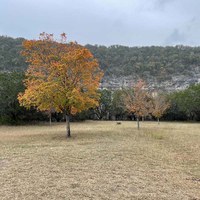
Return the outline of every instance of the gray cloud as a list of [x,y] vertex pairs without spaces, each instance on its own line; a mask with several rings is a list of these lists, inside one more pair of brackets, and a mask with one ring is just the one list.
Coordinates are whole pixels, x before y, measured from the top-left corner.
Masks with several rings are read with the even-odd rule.
[[166,45],[170,45],[181,44],[185,43],[186,37],[186,36],[177,29],[173,29],[175,30],[167,37],[166,42],[165,40]]
[[200,1],[194,0],[106,0],[42,0],[1,0],[0,11],[0,35],[7,35],[15,37],[37,38],[40,32],[46,32],[58,34],[62,32],[66,32],[68,36],[69,40],[75,40],[82,44],[90,43],[91,44],[100,44],[107,45],[118,44],[131,46],[154,45],[161,45],[181,43],[188,45],[200,45],[200,20],[199,16],[200,8]]
[[156,0],[155,3],[158,7],[163,7],[172,2],[177,1],[175,0]]

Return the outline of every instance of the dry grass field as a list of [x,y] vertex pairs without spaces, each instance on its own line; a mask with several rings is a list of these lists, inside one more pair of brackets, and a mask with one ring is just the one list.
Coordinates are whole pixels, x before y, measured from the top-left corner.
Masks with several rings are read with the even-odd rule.
[[160,200],[165,199],[178,200],[195,200],[200,199],[200,124],[180,123],[162,123],[159,125],[153,122],[142,122],[140,131],[137,131],[135,122],[122,122],[121,126],[113,122],[97,122],[90,121],[79,123],[72,123],[72,138],[68,139],[65,138],[65,124],[54,124],[51,128],[47,125],[9,127],[5,126],[0,127],[0,199],[38,200],[63,199],[69,200],[88,199],[145,199]]

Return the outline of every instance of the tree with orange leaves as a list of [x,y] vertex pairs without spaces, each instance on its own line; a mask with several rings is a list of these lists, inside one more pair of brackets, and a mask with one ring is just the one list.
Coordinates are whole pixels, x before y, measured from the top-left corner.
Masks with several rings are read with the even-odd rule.
[[146,84],[143,80],[139,80],[133,88],[132,90],[129,90],[129,92],[126,92],[125,99],[125,104],[128,111],[128,112],[133,113],[134,113],[137,119],[137,127],[139,130],[140,126],[139,121],[140,118],[145,116],[150,113],[151,107],[152,105],[151,98],[147,91],[146,90]]
[[153,97],[153,102],[152,113],[151,111],[152,116],[156,117],[159,125],[160,122],[160,119],[166,111],[170,106],[170,104],[163,95],[155,95],[157,96]]
[[98,106],[99,95],[97,91],[101,79],[103,74],[99,67],[98,63],[89,50],[80,45],[75,42],[66,43],[66,36],[63,32],[60,42],[55,40],[52,34],[42,33],[40,36],[39,40],[24,40],[23,45],[24,49],[22,53],[29,65],[24,82],[26,88],[25,92],[18,95],[18,99],[21,105],[27,107],[27,108],[34,107],[41,111],[51,111],[52,109],[57,112],[65,113],[66,121],[67,137],[71,137],[70,130],[69,116],[90,108]]

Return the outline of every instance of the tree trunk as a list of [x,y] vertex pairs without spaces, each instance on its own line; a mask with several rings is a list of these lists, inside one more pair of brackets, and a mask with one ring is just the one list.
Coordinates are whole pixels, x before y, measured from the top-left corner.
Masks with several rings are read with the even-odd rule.
[[50,110],[49,117],[49,124],[51,127],[52,123],[52,114]]
[[157,120],[159,126],[160,122],[160,119],[159,118]]
[[106,115],[106,119],[109,120],[109,112],[107,112]]
[[70,128],[70,120],[69,115],[66,114],[66,134],[67,138],[71,137]]
[[139,121],[139,117],[137,117],[137,127],[138,131],[140,128]]

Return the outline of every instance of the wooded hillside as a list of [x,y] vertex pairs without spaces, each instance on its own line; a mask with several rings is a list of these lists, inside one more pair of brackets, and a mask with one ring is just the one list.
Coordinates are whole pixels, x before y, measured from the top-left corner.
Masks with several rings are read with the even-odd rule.
[[22,49],[22,41],[25,39],[21,38],[14,39],[10,37],[0,36],[0,70],[3,71],[21,70],[22,70],[26,69],[27,65],[22,57],[21,55],[20,57],[20,52]]
[[[196,74],[200,74],[200,47],[177,46],[173,47],[158,47],[154,46],[148,47],[128,47],[117,45],[110,46],[110,47],[94,45],[85,45],[94,55],[98,60],[100,64],[101,69],[103,69],[106,77],[113,76],[136,76],[144,79],[148,79],[150,77],[154,77],[159,81],[170,80],[172,76],[181,75],[186,76],[192,76]],[[10,37],[0,36],[0,70],[3,71],[22,70],[26,69],[27,65],[24,60],[20,55],[22,48],[21,42],[25,39],[21,38],[14,39]]]
[[133,75],[137,74],[140,78],[147,78],[151,75],[161,81],[169,79],[173,75],[191,75],[195,72],[200,73],[200,47],[188,47],[184,46],[166,47],[157,47],[153,46],[149,47],[128,47],[116,45],[108,47],[102,46],[98,46],[86,45],[100,62],[100,67],[104,70],[106,75],[126,76]]

